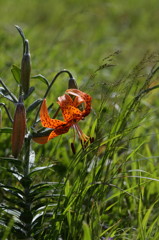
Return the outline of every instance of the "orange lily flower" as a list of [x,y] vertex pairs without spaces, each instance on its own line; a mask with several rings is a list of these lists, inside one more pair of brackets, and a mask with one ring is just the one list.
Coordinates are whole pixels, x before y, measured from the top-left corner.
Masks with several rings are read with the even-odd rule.
[[[69,94],[65,94],[62,96],[58,97],[58,103],[62,112],[63,117],[65,121],[63,121],[56,119],[51,119],[48,113],[47,107],[46,104],[46,99],[43,100],[40,111],[40,117],[43,128],[44,127],[53,129],[53,131],[47,136],[41,137],[37,137],[33,138],[34,141],[38,143],[43,144],[56,137],[69,131],[70,127],[72,127],[76,130],[78,135],[81,140],[82,144],[87,142],[90,138],[84,134],[80,128],[77,123],[81,120],[83,119],[90,113],[91,109],[91,96],[77,89],[69,89],[65,91]],[[80,110],[78,107],[83,103],[84,105],[84,110]],[[74,96],[74,98],[73,99],[70,95]]]

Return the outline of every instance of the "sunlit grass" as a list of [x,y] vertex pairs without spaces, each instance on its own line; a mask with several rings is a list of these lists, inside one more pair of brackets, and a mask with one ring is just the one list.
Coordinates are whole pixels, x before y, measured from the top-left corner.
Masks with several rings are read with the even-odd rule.
[[[92,96],[92,110],[90,115],[84,120],[80,122],[80,126],[87,135],[96,138],[93,143],[83,150],[77,137],[75,141],[76,155],[71,152],[71,143],[73,139],[73,131],[52,140],[45,145],[31,144],[35,153],[35,167],[48,166],[53,163],[54,166],[32,175],[33,182],[37,184],[41,182],[59,182],[60,184],[54,191],[59,194],[53,211],[47,227],[44,219],[41,220],[41,232],[37,235],[39,239],[85,240],[130,239],[136,240],[153,239],[158,239],[158,211],[159,207],[158,198],[159,167],[158,100],[158,88],[147,90],[158,84],[158,72],[153,72],[158,66],[158,51],[159,45],[158,10],[159,4],[157,0],[149,1],[101,1],[50,1],[17,1],[1,0],[0,47],[0,76],[14,94],[18,94],[17,86],[11,73],[11,66],[14,64],[20,68],[22,49],[21,41],[14,27],[15,23],[22,27],[30,43],[32,62],[32,77],[41,73],[50,82],[57,72],[65,68],[72,72],[81,90],[86,92]],[[57,97],[62,95],[68,87],[68,76],[62,75],[55,83],[47,99],[48,104],[54,103],[52,113],[56,110]],[[35,92],[25,103],[26,108],[34,101],[43,97],[45,84],[34,77],[31,81],[31,86],[35,86]],[[1,183],[18,187],[17,180],[6,170],[12,166],[3,160],[0,168],[1,178]],[[6,215],[8,219],[8,228],[0,227],[0,239],[17,239],[11,229],[14,225],[13,219],[2,210],[0,224]],[[11,155],[11,135],[2,133],[0,141],[0,157],[7,157]],[[2,127],[12,127],[7,118],[2,108]],[[28,126],[30,126],[35,116],[36,111],[28,114]],[[0,101],[6,103],[13,116],[14,110],[2,96]],[[0,203],[5,203],[3,191],[0,190]]]

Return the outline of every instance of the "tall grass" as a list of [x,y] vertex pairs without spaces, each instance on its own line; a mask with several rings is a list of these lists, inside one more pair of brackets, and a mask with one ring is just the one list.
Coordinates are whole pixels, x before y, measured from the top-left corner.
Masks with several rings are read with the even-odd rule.
[[[106,63],[95,70],[95,75],[92,75],[87,85],[91,93],[100,90],[93,100],[98,102],[98,106],[96,109],[92,108],[92,113],[83,126],[85,132],[94,137],[95,141],[83,149],[79,143],[76,143],[77,152],[75,155],[71,153],[70,140],[65,135],[54,140],[54,147],[51,149],[49,144],[43,147],[35,145],[35,152],[29,150],[30,157],[27,152],[29,139],[26,135],[26,142],[24,146],[24,156],[17,159],[7,157],[7,155],[1,158],[2,164],[2,173],[4,177],[1,187],[5,193],[2,197],[2,205],[1,203],[2,215],[1,225],[2,231],[2,239],[29,239],[78,239],[126,239],[131,238],[138,239],[142,239],[154,237],[157,239],[158,234],[157,225],[158,216],[154,213],[152,213],[158,204],[156,189],[159,180],[153,166],[154,162],[152,158],[149,142],[151,136],[147,135],[142,135],[144,125],[149,117],[144,100],[148,94],[159,87],[156,83],[154,86],[153,80],[158,70],[156,54],[144,55],[144,57],[127,76],[117,81],[108,84],[104,79],[96,83],[96,79],[100,71],[105,71],[110,66]],[[31,104],[28,113],[38,107],[40,99],[38,104]],[[23,161],[24,176],[21,169],[17,166],[17,162],[21,165],[20,161]],[[32,154],[36,156],[36,164],[30,165],[34,158]],[[144,169],[145,161],[148,161],[149,169]],[[2,88],[2,94],[7,100],[8,96]],[[114,54],[107,58],[108,62],[113,60]],[[0,132],[5,133],[8,128],[2,128]],[[153,186],[152,192],[148,191],[148,186]],[[18,74],[19,70],[16,67],[13,72]],[[149,72],[145,75],[145,71],[149,66]],[[155,198],[150,201],[152,194]],[[10,164],[14,164],[10,171]],[[7,174],[10,178],[10,181],[7,180]],[[109,90],[108,95],[104,94]],[[50,150],[45,152],[45,148]],[[37,175],[40,171],[42,175]],[[42,81],[46,81],[43,77]],[[13,176],[9,176],[12,172]]]
[[[149,44],[151,50],[158,49],[156,21],[157,17],[156,2],[148,3],[135,1],[137,9],[142,9],[142,14],[137,17],[135,7],[129,8],[130,1],[122,5],[117,2],[87,2],[83,5],[69,1],[58,3],[52,15],[52,2],[48,0],[48,5],[37,1],[32,4],[29,0],[27,5],[28,13],[23,16],[22,2],[15,8],[15,4],[1,1],[2,6],[14,9],[14,14],[9,19],[6,15],[2,21],[3,25],[1,39],[2,54],[0,62],[1,74],[4,83],[15,96],[19,95],[18,84],[14,79],[13,68],[18,77],[20,70],[19,66],[22,53],[19,39],[9,24],[15,20],[19,13],[18,21],[24,24],[25,34],[30,40],[32,63],[31,87],[35,87],[34,91],[24,102],[27,114],[27,127],[32,132],[32,124],[39,110],[41,102],[48,85],[59,69],[68,68],[75,76],[80,89],[92,96],[92,110],[88,117],[79,123],[83,131],[96,140],[83,149],[77,138],[75,142],[76,155],[72,153],[71,146],[73,139],[73,130],[56,138],[43,145],[39,145],[31,141],[31,145],[29,161],[34,161],[27,176],[23,176],[25,151],[26,145],[23,146],[22,154],[16,159],[11,156],[11,145],[12,123],[8,119],[4,104],[13,117],[15,106],[7,100],[7,94],[1,88],[1,110],[2,118],[0,131],[1,135],[0,162],[1,183],[0,188],[0,238],[4,240],[25,239],[73,240],[148,239],[158,239],[159,235],[158,212],[159,205],[158,200],[158,160],[159,156],[158,151],[159,142],[158,135],[158,54],[154,51],[145,53]],[[48,104],[54,103],[51,115],[55,114],[57,97],[62,95],[67,88],[68,75],[62,75],[55,83],[47,97]],[[152,27],[151,36],[147,30],[150,22]],[[59,21],[59,17],[66,15],[65,21]],[[39,13],[35,15],[39,3]],[[138,44],[140,46],[136,52],[134,50]],[[12,42],[8,36],[14,36]],[[55,29],[52,36],[52,25]],[[105,29],[108,38],[103,34]],[[124,49],[120,52],[113,49]],[[91,24],[95,17],[95,25]],[[38,76],[39,72],[45,77]]]

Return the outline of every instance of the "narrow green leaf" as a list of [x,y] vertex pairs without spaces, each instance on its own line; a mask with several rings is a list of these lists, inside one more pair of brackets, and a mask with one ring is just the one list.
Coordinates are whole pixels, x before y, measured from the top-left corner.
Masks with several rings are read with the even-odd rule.
[[14,187],[12,187],[8,185],[0,184],[0,187],[6,190],[6,191],[11,190],[15,191],[15,192],[20,194],[23,195],[25,194],[19,189]]
[[55,188],[52,186],[44,186],[40,187],[31,192],[30,195],[31,197],[38,196],[36,195],[40,194],[44,192],[48,192],[49,190],[49,192],[53,191],[54,193]]
[[15,25],[15,26],[19,33],[22,38],[23,44],[23,55],[25,51],[25,36],[21,28],[17,25]]
[[115,231],[115,230],[118,226],[121,221],[120,219],[119,221],[109,227],[100,234],[100,238],[101,237],[103,236],[111,230],[114,229],[113,231]]
[[11,215],[16,217],[19,218],[20,214],[20,213],[19,209],[15,208],[16,209],[11,208],[8,208],[4,209],[4,211]]
[[14,225],[15,218],[14,220],[14,218],[10,218],[8,222],[7,223],[7,228],[5,228],[5,232],[4,232],[2,240],[4,240],[8,239],[9,235],[12,230],[12,228]]
[[52,217],[53,213],[51,212],[43,212],[45,211],[41,212],[41,213],[36,215],[33,220],[34,227],[37,221],[38,224],[40,221],[40,224],[44,217],[46,218],[51,217]]
[[2,226],[6,228],[8,225],[5,221],[1,219],[0,222],[0,226]]
[[[0,103],[0,107],[1,105],[5,110],[9,120],[10,120],[11,123],[13,123],[13,120],[8,108],[7,107],[5,103]],[[2,128],[2,118],[1,107],[0,110],[0,128]]]
[[[26,206],[26,205],[23,201],[16,198],[16,199],[11,198],[9,197],[3,196],[4,200],[12,204],[10,205],[13,205],[14,204],[20,208],[25,208]],[[3,209],[5,207],[4,203],[3,205]],[[6,206],[7,208],[7,205]]]
[[21,224],[17,222],[13,224],[15,225],[13,227],[14,231],[16,234],[17,239],[27,239],[28,240],[28,238],[26,238],[26,230],[24,229],[24,225]]
[[18,84],[20,84],[21,74],[21,69],[15,65],[12,65],[11,71],[15,80]]
[[0,189],[1,187],[4,191],[9,192],[13,195],[17,197],[21,200],[23,200],[22,196],[25,194],[20,190],[17,188],[6,185],[0,184]]
[[31,210],[36,212],[37,214],[37,211],[40,211],[44,209],[45,208],[51,207],[50,208],[57,206],[57,203],[48,204],[48,201],[45,201],[41,203],[34,206]]
[[38,79],[44,83],[48,86],[49,86],[49,82],[48,81],[43,75],[39,74],[39,75],[34,76],[31,78]]
[[33,132],[32,135],[33,138],[36,137],[48,136],[52,131],[52,129],[46,128],[47,129],[42,128],[41,130],[37,132]]
[[24,100],[25,100],[34,92],[35,88],[34,87],[30,87],[28,93],[24,95]]
[[15,192],[15,191],[10,190],[7,188],[3,188],[4,191],[8,192],[12,195],[18,198],[23,201],[23,198],[19,195],[20,194]]
[[62,195],[58,194],[45,194],[43,195],[38,197],[32,200],[34,201],[31,202],[34,202],[38,200],[49,198],[51,198],[51,200],[52,200]]
[[20,179],[24,176],[18,172],[11,169],[7,169],[7,171],[13,173],[13,175],[15,175],[19,176]]
[[39,104],[44,100],[42,99],[38,99],[36,100],[28,107],[26,111],[27,113],[32,112],[35,108],[39,106]]
[[33,185],[32,185],[30,189],[34,189],[39,187],[42,186],[47,185],[45,186],[52,185],[56,185],[57,188],[57,185],[61,185],[60,186],[64,184],[62,181],[62,183],[58,182],[41,182],[41,183]]
[[15,26],[22,38],[23,42],[25,41],[25,36],[21,28],[17,25],[15,25]]
[[[146,237],[148,238],[146,239],[152,239],[150,238],[153,233],[153,232],[156,227],[156,230],[158,225],[159,219],[159,217],[158,217],[150,224],[152,225],[149,225]],[[152,238],[155,239],[157,238]]]
[[83,229],[84,233],[83,240],[92,240],[89,226],[88,225],[86,222],[83,222]]
[[150,217],[150,213],[151,214],[155,204],[159,201],[158,200],[154,202],[149,208],[146,212],[146,213],[142,221],[142,225],[144,229],[146,229],[148,224],[148,221]]
[[6,127],[4,128],[0,128],[0,133],[12,133],[12,128]]
[[[20,160],[14,158],[4,157],[0,157],[0,161],[6,161],[11,163],[18,164],[18,165],[22,163]],[[0,128],[0,130],[1,130],[1,129]]]
[[[0,95],[1,95],[5,98],[12,102],[14,102],[13,98],[8,94],[7,90],[2,87],[0,87]],[[12,94],[12,95],[17,102],[18,102],[17,98]]]
[[36,172],[48,169],[53,167],[54,166],[56,165],[54,164],[52,164],[48,166],[38,167],[34,168],[30,173],[29,175],[31,175]]

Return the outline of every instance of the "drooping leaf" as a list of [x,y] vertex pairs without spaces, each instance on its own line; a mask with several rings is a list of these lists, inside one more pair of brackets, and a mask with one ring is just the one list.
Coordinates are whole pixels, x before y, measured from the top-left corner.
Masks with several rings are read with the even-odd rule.
[[50,192],[56,190],[52,187],[54,186],[44,186],[40,187],[31,192],[31,196],[34,197],[32,196],[37,196],[37,195],[42,193],[43,192],[48,192],[49,191]]
[[16,171],[11,168],[12,169],[7,169],[7,171],[13,173],[14,177],[16,175],[18,176],[15,178],[20,179],[24,176],[22,174],[17,171]]
[[17,103],[18,101],[17,99],[12,93],[13,98],[10,96],[12,95],[9,95],[8,91],[6,89],[2,87],[0,87],[0,95],[1,95],[5,98],[12,102],[15,102],[13,99],[14,98],[16,101]]
[[6,127],[4,128],[0,128],[0,133],[12,133],[12,128]]
[[44,222],[46,223],[47,220],[48,222],[50,217],[51,219],[53,215],[53,212],[47,212],[43,211],[39,213],[33,218],[32,225],[34,229],[34,236],[37,234],[38,235],[40,231],[39,226],[43,226],[44,227],[40,229],[43,230],[44,230],[45,226],[44,228],[45,224],[41,224]]
[[48,204],[48,203],[47,199],[46,201],[41,202],[43,203],[37,204],[32,208],[32,211],[35,211],[37,214],[37,211],[40,211],[47,207],[48,208],[49,207],[53,207],[57,206],[57,203]]
[[24,100],[25,100],[32,94],[35,89],[34,87],[30,87],[28,93],[24,95]]
[[0,226],[7,227],[8,225],[5,221],[5,220],[0,219]]
[[[20,165],[22,162],[19,160],[15,158],[4,157],[0,157],[0,161],[4,161],[12,163],[16,165]],[[0,130],[1,130],[1,129],[0,128]]]
[[55,185],[53,186],[57,185],[55,186],[59,185],[63,185],[65,183],[57,182],[41,182],[41,183],[33,185],[32,185],[30,189],[32,190],[33,189],[37,188],[41,186],[48,185]]
[[18,66],[14,65],[12,65],[11,71],[15,80],[18,84],[20,84],[21,74],[21,70]]
[[23,197],[22,197],[24,194],[22,191],[17,188],[6,185],[0,184],[0,189],[1,187],[4,191],[8,192],[17,197],[21,200],[23,200]]
[[33,132],[32,135],[33,138],[40,137],[49,136],[49,135],[52,131],[52,129],[46,128],[47,129],[41,128],[43,129],[39,129],[41,130],[37,132]]
[[[24,208],[26,207],[26,205],[23,201],[16,198],[16,200],[15,200],[12,198],[7,197],[4,195],[3,197],[5,200],[13,205],[14,204],[19,207]],[[4,204],[3,207],[4,209]]]
[[20,215],[20,211],[16,208],[17,209],[13,209],[8,207],[9,208],[5,208],[4,211],[13,216],[17,217],[17,219]]
[[59,197],[60,196],[62,195],[59,194],[46,194],[42,195],[38,197],[33,199],[33,201],[37,201],[38,199],[38,201],[42,199],[45,199],[50,198],[52,200]]
[[[22,177],[21,175],[16,173],[12,172],[13,176],[19,181],[21,181]],[[20,170],[22,171],[22,167]],[[18,165],[17,168],[19,167]]]
[[55,164],[51,164],[51,165],[41,167],[37,167],[32,170],[29,175],[33,175],[32,174],[37,172],[40,171],[48,169],[53,167],[54,165],[55,167]]
[[39,104],[44,100],[40,99],[35,100],[29,107],[28,107],[26,111],[27,113],[32,112],[35,108],[39,106]]
[[26,230],[25,230],[23,225],[17,222],[16,221],[16,225],[15,223],[13,227],[14,230],[13,230],[15,233],[15,237],[16,235],[17,239],[26,239],[26,234],[27,234]]
[[32,77],[32,78],[37,79],[38,79],[44,83],[48,86],[49,86],[49,82],[48,81],[43,75],[39,74],[37,75]]

